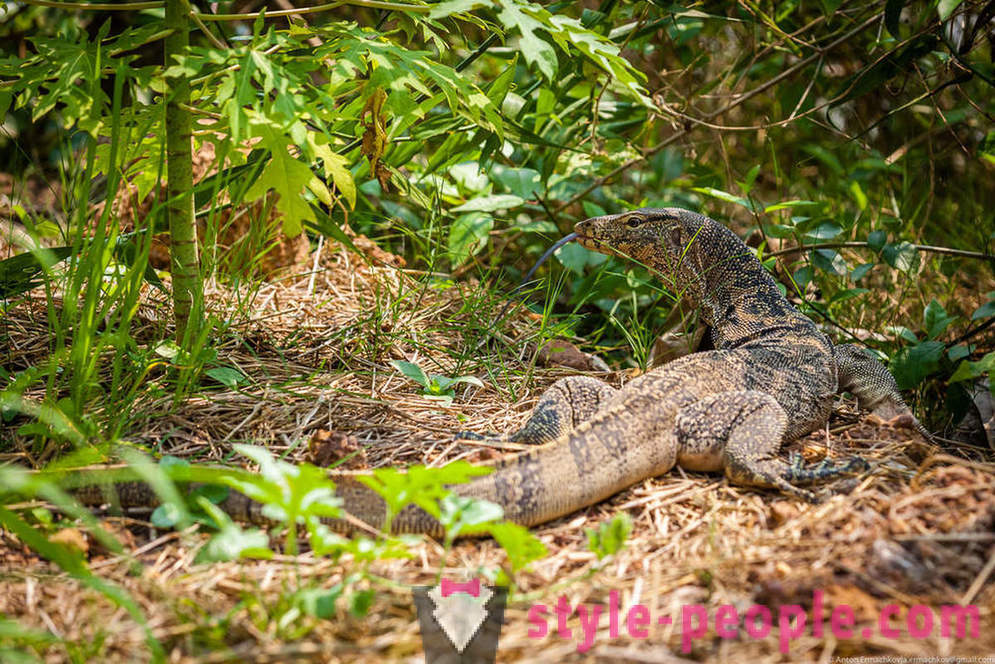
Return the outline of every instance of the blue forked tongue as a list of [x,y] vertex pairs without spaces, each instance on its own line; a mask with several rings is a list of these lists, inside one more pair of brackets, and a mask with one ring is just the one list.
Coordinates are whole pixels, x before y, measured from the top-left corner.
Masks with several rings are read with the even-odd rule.
[[558,249],[567,243],[574,240],[578,237],[577,233],[573,232],[562,238],[552,245],[538,260],[535,264],[525,275],[518,286],[515,291],[521,290],[531,279],[540,266]]
[[[544,253],[530,270],[525,275],[519,284],[511,293],[509,297],[513,297],[518,293],[527,285],[540,266],[558,249],[567,243],[574,240],[578,237],[576,233],[571,233],[556,242]],[[512,303],[512,299],[508,299],[496,317],[494,324],[495,328],[505,315]]]

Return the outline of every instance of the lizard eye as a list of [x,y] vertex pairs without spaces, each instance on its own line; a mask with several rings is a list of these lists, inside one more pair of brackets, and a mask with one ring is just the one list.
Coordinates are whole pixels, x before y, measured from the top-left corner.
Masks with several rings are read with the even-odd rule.
[[626,225],[631,228],[635,228],[639,226],[641,222],[641,219],[637,217],[631,217],[626,220]]

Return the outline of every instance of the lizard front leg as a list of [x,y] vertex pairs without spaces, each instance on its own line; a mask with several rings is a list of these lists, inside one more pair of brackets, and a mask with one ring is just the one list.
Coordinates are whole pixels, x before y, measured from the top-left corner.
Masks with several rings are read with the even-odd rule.
[[509,435],[493,434],[482,435],[470,432],[459,432],[456,437],[480,440],[494,440],[534,445],[549,443],[572,431],[579,424],[590,419],[617,390],[605,383],[592,377],[578,375],[566,377],[557,381],[543,393],[524,426],[516,432]]
[[793,481],[807,482],[826,479],[858,469],[866,469],[866,462],[856,457],[808,468],[789,463],[777,457],[787,423],[787,414],[771,395],[757,391],[735,391],[711,395],[683,408],[678,414],[675,423],[679,447],[678,464],[691,469],[710,470],[721,466],[730,482],[735,484],[778,489],[787,494],[812,502],[817,501],[814,493],[794,486]]

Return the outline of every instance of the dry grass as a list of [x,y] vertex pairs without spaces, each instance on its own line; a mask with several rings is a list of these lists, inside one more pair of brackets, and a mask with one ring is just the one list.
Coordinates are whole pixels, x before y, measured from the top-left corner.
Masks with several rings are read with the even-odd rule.
[[[995,466],[941,453],[910,431],[860,420],[843,405],[829,427],[789,446],[813,459],[854,449],[875,463],[869,476],[831,484],[824,503],[812,506],[776,494],[732,487],[721,477],[677,471],[638,484],[606,502],[534,530],[550,554],[518,576],[499,645],[499,661],[771,662],[819,661],[856,654],[969,656],[995,653]],[[483,290],[465,283],[437,289],[401,270],[370,267],[354,255],[326,247],[314,273],[263,286],[252,303],[250,319],[233,321],[236,334],[218,346],[218,357],[251,378],[241,390],[204,391],[170,411],[168,395],[135,404],[148,418],[128,437],[159,452],[203,460],[230,459],[230,443],[251,440],[293,460],[306,459],[308,438],[323,430],[350,433],[363,443],[371,466],[484,459],[495,453],[477,444],[451,441],[454,429],[511,429],[520,424],[542,390],[566,370],[534,367],[524,350],[539,326],[521,314],[502,326],[497,340],[478,347],[481,322],[493,317],[500,303],[465,306]],[[287,596],[301,586],[331,587],[352,570],[351,560],[318,559],[306,553],[293,558],[198,565],[192,561],[207,534],[152,531],[140,516],[104,518],[141,563],[136,572],[129,561],[88,544],[91,569],[128,589],[144,609],[154,634],[166,645],[170,662],[421,661],[421,643],[408,585],[433,583],[440,568],[453,577],[492,573],[505,563],[505,553],[492,541],[462,541],[450,553],[429,539],[410,547],[410,559],[375,562],[370,571],[380,579],[369,615],[357,619],[341,607],[333,620],[299,617],[280,627]],[[0,533],[0,615],[52,632],[70,642],[95,644],[76,655],[110,662],[146,660],[142,630],[122,611],[36,557],[9,534]],[[741,613],[752,604],[810,606],[814,590],[823,591],[827,608],[846,603],[856,612],[858,639],[806,634],[793,641],[789,655],[778,651],[777,629],[765,638],[720,639],[712,631],[681,653],[680,610],[684,605],[735,606]],[[580,629],[576,614],[568,621],[575,638],[529,638],[528,607],[566,596],[570,602],[607,605],[610,591],[619,590],[622,610],[637,603],[675,620],[671,627],[652,625],[648,639],[610,638],[604,618],[593,649],[578,653]],[[886,604],[938,606],[962,602],[980,607],[981,639],[860,636]],[[420,398],[418,388],[389,367],[389,359],[409,359],[440,371],[479,375],[486,387],[463,390],[449,409]],[[10,312],[13,363],[28,365],[47,353],[41,310],[34,304]],[[602,563],[588,549],[584,530],[625,510],[635,526],[626,549]],[[211,294],[215,312],[238,311],[233,295],[216,286]],[[163,309],[150,299],[143,324],[156,327]],[[41,462],[21,440],[20,451],[7,456],[28,464]],[[68,658],[61,645],[47,652],[50,662]],[[629,377],[615,373],[604,377],[618,384]]]

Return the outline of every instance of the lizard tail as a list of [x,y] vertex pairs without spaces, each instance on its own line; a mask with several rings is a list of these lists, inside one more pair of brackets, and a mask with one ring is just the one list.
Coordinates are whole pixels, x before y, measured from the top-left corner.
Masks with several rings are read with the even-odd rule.
[[902,397],[894,378],[884,365],[861,348],[851,344],[843,344],[832,348],[837,366],[838,390],[851,392],[857,398],[859,407],[870,411],[884,420],[907,419],[912,426],[929,441],[935,442],[933,434],[926,429],[914,415]]

